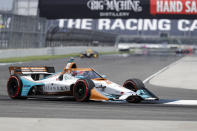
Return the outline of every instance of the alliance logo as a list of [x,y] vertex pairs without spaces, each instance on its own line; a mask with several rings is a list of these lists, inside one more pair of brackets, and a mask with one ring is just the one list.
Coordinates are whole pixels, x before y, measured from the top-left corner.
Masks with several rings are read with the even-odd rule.
[[118,12],[123,11],[128,11],[141,12],[142,10],[142,8],[140,4],[140,0],[89,0],[87,3],[88,8],[93,11],[114,11]]

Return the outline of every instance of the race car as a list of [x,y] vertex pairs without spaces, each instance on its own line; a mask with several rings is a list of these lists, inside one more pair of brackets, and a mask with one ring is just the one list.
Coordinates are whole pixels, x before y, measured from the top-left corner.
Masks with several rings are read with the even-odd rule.
[[160,99],[156,96],[146,88],[141,80],[137,79],[129,79],[124,82],[123,86],[117,84],[103,77],[99,74],[92,68],[78,68],[76,64],[73,60],[70,60],[65,67],[63,71],[55,73],[54,67],[19,67],[13,66],[9,67],[10,76],[7,83],[7,89],[9,97],[13,99],[25,99],[29,98],[43,96],[41,97],[55,96],[59,97],[60,96],[73,96],[77,102],[93,101],[123,101],[133,103],[137,103],[143,100],[156,100]]
[[80,54],[80,58],[98,58],[99,54],[98,52],[91,50],[93,49],[89,49],[85,51]]
[[189,49],[180,49],[176,50],[176,54],[192,54],[193,53],[193,49],[191,48],[187,48]]

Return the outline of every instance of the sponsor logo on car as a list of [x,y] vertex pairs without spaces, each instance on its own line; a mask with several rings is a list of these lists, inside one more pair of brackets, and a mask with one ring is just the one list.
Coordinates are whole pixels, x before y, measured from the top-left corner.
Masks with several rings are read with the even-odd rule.
[[102,91],[106,90],[104,89],[108,87],[102,85],[102,84],[98,86],[95,87],[99,89],[99,88],[103,90]]
[[55,92],[68,91],[69,90],[66,86],[52,85],[54,84],[51,85],[47,85],[43,87],[44,91],[51,92]]

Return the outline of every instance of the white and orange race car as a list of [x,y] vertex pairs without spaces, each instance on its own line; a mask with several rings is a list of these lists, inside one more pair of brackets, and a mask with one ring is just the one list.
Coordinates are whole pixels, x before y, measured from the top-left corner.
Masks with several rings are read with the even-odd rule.
[[32,97],[45,96],[73,96],[77,101],[82,102],[91,100],[98,101],[126,101],[132,103],[137,103],[143,100],[158,100],[158,97],[157,97],[147,89],[145,87],[142,81],[135,79],[129,79],[124,82],[123,86],[117,84],[108,80],[97,73],[94,69],[90,68],[78,68],[76,64],[73,60],[70,60],[62,72],[55,73],[54,67],[12,67],[14,66],[9,67],[10,77],[7,83],[7,89],[9,97],[13,99],[24,99]]

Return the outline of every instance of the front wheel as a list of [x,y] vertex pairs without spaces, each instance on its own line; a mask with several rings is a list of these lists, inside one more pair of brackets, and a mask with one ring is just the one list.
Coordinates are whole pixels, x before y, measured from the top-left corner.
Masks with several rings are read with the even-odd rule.
[[[125,81],[123,85],[123,87],[124,87],[134,92],[136,92],[140,89],[144,89],[145,87],[145,86],[141,80],[137,79],[129,79]],[[131,96],[127,98],[127,101],[131,103],[137,103],[141,102],[142,98],[139,96]]]
[[140,98],[142,97],[136,96],[129,96],[126,100],[128,101],[126,102],[133,103],[140,103],[142,99]]
[[88,101],[90,97],[91,93],[91,89],[95,86],[92,80],[88,79],[79,79],[75,84],[73,88],[73,95],[76,101],[83,102]]
[[137,79],[129,79],[124,82],[123,87],[124,87],[135,92],[137,92],[137,90],[142,89],[146,88],[145,87],[145,86],[141,80]]

